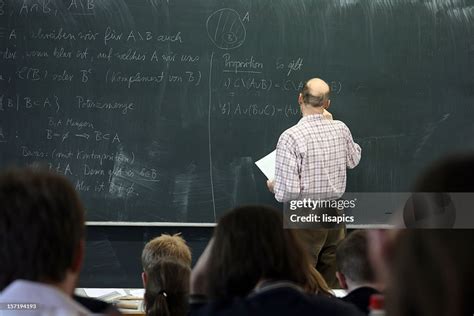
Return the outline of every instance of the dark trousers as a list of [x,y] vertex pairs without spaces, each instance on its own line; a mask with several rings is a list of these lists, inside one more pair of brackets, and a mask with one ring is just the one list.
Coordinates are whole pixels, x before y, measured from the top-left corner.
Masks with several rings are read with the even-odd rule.
[[295,229],[303,242],[308,252],[313,258],[315,267],[319,271],[326,281],[329,287],[334,288],[340,288],[336,276],[336,272],[337,268],[336,263],[336,250],[338,243],[346,236],[346,229],[344,225],[338,228],[326,229],[322,228],[318,229]]

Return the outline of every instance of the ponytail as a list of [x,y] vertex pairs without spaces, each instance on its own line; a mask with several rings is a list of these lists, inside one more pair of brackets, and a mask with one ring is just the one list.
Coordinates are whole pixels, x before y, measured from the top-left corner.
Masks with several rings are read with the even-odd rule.
[[189,289],[190,267],[181,262],[169,257],[161,259],[152,267],[147,272],[147,279],[144,297],[146,316],[186,316],[188,309],[188,295]]
[[157,294],[159,295],[152,297],[154,298],[148,298],[145,293],[145,301],[147,302],[146,307],[146,314],[148,315],[159,316],[171,316],[170,313],[167,300],[167,296],[166,292],[162,290]]

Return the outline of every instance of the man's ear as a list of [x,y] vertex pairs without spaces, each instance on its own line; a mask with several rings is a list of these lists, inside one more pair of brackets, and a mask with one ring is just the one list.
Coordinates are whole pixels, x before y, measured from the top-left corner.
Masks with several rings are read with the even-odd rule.
[[146,272],[142,272],[141,276],[144,289],[146,286],[147,280],[147,276]]
[[323,107],[327,110],[330,106],[331,101],[329,98],[325,103]]
[[298,101],[299,105],[303,105],[303,97],[301,93],[299,93],[298,97]]
[[84,259],[85,245],[85,240],[81,239],[78,245],[74,254],[74,258],[71,266],[70,269],[73,273],[79,273],[82,267],[83,259]]
[[338,280],[339,284],[341,288],[347,290],[348,288],[345,276],[344,274],[338,271],[336,271],[336,277]]

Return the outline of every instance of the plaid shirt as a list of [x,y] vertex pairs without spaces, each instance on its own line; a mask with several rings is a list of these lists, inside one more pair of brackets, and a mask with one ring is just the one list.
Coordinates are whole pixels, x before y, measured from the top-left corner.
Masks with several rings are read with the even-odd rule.
[[353,141],[351,133],[347,126],[341,121],[324,119],[323,114],[304,116],[296,125],[288,129],[280,136],[276,150],[276,162],[274,190],[276,199],[281,202],[304,197],[318,199],[328,199],[341,197],[345,191],[346,183],[346,168],[354,168],[359,163],[361,156],[361,147]]

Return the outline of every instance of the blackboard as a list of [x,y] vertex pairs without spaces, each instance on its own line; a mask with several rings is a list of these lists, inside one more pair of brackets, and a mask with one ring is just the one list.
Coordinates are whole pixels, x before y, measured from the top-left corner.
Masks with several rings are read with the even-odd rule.
[[0,0],[0,165],[2,169],[12,165],[45,165],[69,177],[84,200],[88,221],[111,222],[171,222],[208,223],[233,206],[246,203],[275,204],[273,197],[266,189],[264,177],[254,165],[255,161],[274,149],[281,132],[298,121],[297,94],[306,79],[317,76],[325,79],[332,88],[332,114],[349,126],[364,153],[359,167],[349,173],[347,192],[407,192],[415,175],[429,162],[447,153],[474,147],[474,1],[374,0],[220,0],[197,1],[175,0]]
[[162,234],[171,234],[180,233],[187,243],[192,253],[193,266],[204,250],[213,232],[213,227],[174,227],[152,226],[132,226],[126,227],[113,225],[109,226],[97,226],[87,225],[85,249],[85,257],[80,276],[78,287],[101,288],[113,287],[128,288],[142,288],[141,274],[143,270],[141,263],[141,255],[143,248],[148,241]]

